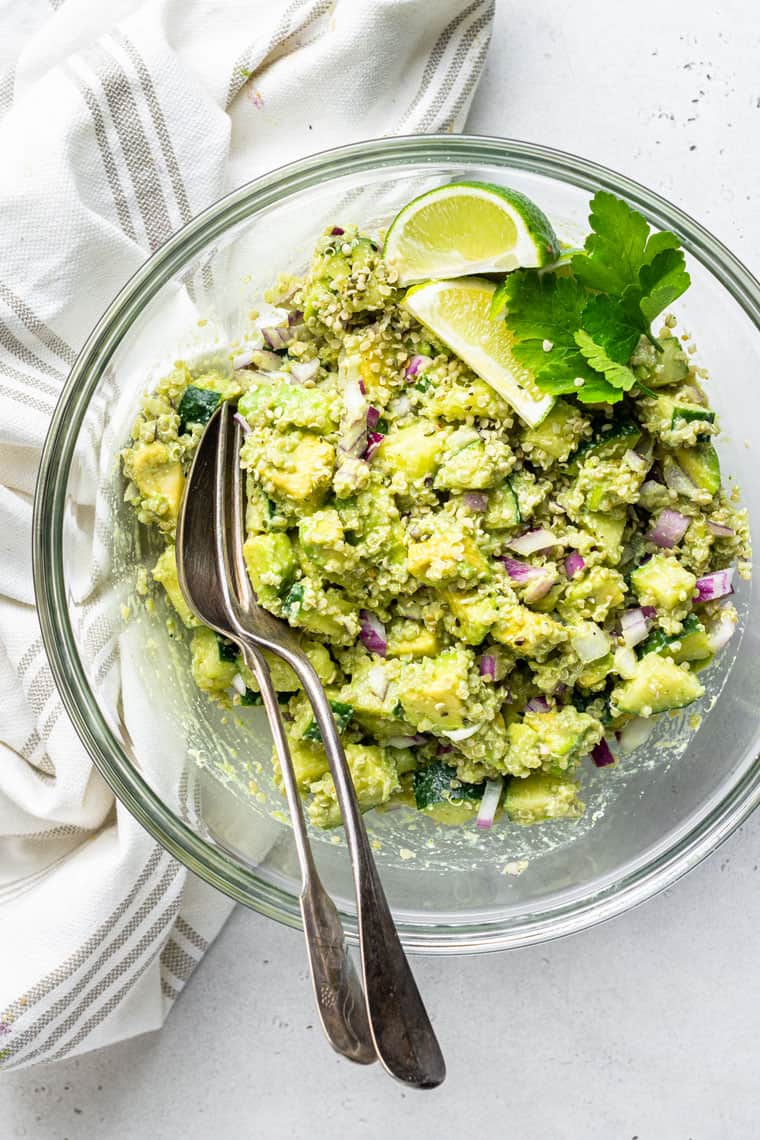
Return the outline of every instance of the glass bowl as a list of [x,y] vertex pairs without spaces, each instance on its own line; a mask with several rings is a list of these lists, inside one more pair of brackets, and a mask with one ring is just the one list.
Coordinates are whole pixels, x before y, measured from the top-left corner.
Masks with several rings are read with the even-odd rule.
[[[677,307],[680,327],[693,331],[723,426],[720,446],[725,475],[737,479],[753,520],[760,508],[760,483],[754,479],[760,434],[760,286],[730,251],[678,208],[629,179],[568,154],[521,142],[449,135],[372,141],[311,157],[252,181],[203,212],[150,258],[114,300],[80,353],[55,412],[43,454],[35,505],[35,586],[44,641],[65,706],[93,760],[120,799],[157,840],[201,877],[253,909],[291,925],[299,924],[296,868],[283,804],[271,783],[268,734],[259,709],[222,713],[190,681],[186,643],[170,638],[162,599],[146,605],[135,586],[137,566],[153,557],[151,538],[125,504],[117,459],[143,391],[180,357],[202,363],[245,336],[257,298],[278,271],[304,269],[316,236],[327,224],[357,222],[370,229],[387,223],[401,205],[426,188],[464,177],[516,186],[540,204],[565,238],[575,242],[585,234],[589,196],[601,187],[623,196],[659,227],[677,231],[687,252],[693,285]],[[648,742],[610,771],[584,765],[582,776],[587,812],[582,820],[521,829],[503,822],[489,833],[443,827],[403,810],[367,816],[387,893],[407,949],[443,953],[517,947],[572,932],[614,915],[663,889],[717,846],[756,806],[760,789],[758,762],[760,669],[756,585],[741,584],[737,596],[743,628],[709,672],[698,722],[693,713],[664,719]],[[347,854],[341,832],[314,835],[319,866],[352,934],[356,925]]]

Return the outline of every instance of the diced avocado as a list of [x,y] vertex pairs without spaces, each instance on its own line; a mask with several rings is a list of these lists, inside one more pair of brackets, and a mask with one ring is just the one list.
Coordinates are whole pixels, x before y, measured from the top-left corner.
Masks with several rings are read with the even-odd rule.
[[499,618],[500,608],[494,595],[462,594],[447,592],[444,597],[454,619],[452,633],[470,645],[479,645]]
[[417,622],[411,621],[403,621],[390,626],[387,632],[387,656],[391,658],[407,656],[415,657],[434,656],[441,648],[440,641],[436,632]]
[[267,417],[280,428],[293,427],[325,434],[335,429],[339,418],[335,406],[335,400],[326,392],[317,388],[307,388],[281,380],[279,383],[263,383],[249,389],[239,401],[238,410],[252,423],[260,422]]
[[[302,739],[297,739],[289,732],[288,737],[289,749],[298,786],[301,792],[306,792],[312,784],[321,779],[329,770],[326,753],[320,743]],[[273,763],[277,785],[282,786],[279,762],[276,750],[273,750]]]
[[574,577],[565,589],[559,611],[570,620],[577,616],[598,622],[604,620],[611,611],[623,604],[626,592],[626,585],[623,576],[616,570],[603,566],[592,566],[583,570]]
[[422,420],[408,426],[393,430],[387,435],[376,453],[375,461],[379,463],[383,469],[391,472],[400,471],[411,481],[421,480],[435,472],[446,445],[451,429],[443,429],[433,422]]
[[180,418],[179,432],[184,433],[190,424],[206,424],[221,401],[221,395],[216,391],[191,385],[185,390],[178,407],[178,414]]
[[502,485],[491,490],[488,495],[488,505],[484,520],[487,529],[504,529],[516,527],[522,522],[517,497],[508,479]]
[[469,673],[473,663],[472,655],[463,649],[451,648],[434,657],[428,657],[402,664],[399,681],[399,694],[404,716],[407,720],[421,731],[445,731],[462,727],[465,717],[467,700],[469,693]]
[[607,677],[613,668],[614,662],[613,654],[611,652],[585,665],[582,671],[577,678],[576,683],[581,689],[588,691],[594,691],[604,687]]
[[564,400],[557,400],[543,421],[536,427],[524,428],[522,432],[522,444],[527,454],[538,452],[552,460],[565,462],[577,442],[576,425],[583,422],[576,408]]
[[324,508],[302,518],[298,525],[299,537],[305,554],[328,574],[338,574],[343,573],[355,566],[358,560],[357,552],[352,546],[346,543],[343,525],[338,511],[333,508]]
[[407,553],[407,568],[413,576],[427,585],[434,586],[457,579],[470,580],[488,578],[491,572],[489,564],[478,548],[473,538],[460,521],[452,517],[440,515],[435,518],[435,529],[429,538],[408,544]]
[[525,826],[549,820],[562,819],[576,819],[583,813],[584,805],[580,800],[578,784],[572,779],[542,772],[535,772],[523,778],[512,778],[509,782],[504,799],[504,810],[511,822]]
[[[224,400],[236,400],[241,394],[243,390],[240,378],[243,373],[239,371],[231,371],[227,372],[216,369],[212,369],[193,378],[193,385],[200,390],[217,393]],[[247,371],[245,375],[251,377],[252,373]]]
[[320,437],[296,430],[280,434],[275,434],[267,442],[259,459],[259,472],[265,491],[270,494],[283,496],[297,504],[319,504],[331,482],[334,468],[335,453],[331,444]]
[[130,449],[125,453],[125,472],[135,483],[143,499],[151,500],[150,507],[154,514],[165,517],[169,523],[177,522],[185,481],[181,463],[170,460],[168,445],[158,440],[144,446]]
[[[374,745],[347,743],[345,747],[346,757],[356,792],[360,810],[364,812],[387,801],[399,787],[398,773],[392,757],[393,750]],[[312,799],[307,808],[312,823],[321,828],[340,826],[341,815],[331,774],[327,773],[310,786]]]
[[563,626],[550,616],[530,610],[516,603],[508,603],[502,606],[498,620],[491,630],[493,639],[510,647],[517,656],[542,660],[558,645],[567,639],[567,633]]
[[677,610],[690,600],[694,593],[697,578],[681,565],[675,557],[663,553],[655,555],[633,571],[630,578],[631,584],[641,604],[667,610]]
[[624,509],[601,513],[600,512],[584,511],[581,520],[581,524],[588,532],[592,534],[604,551],[607,561],[615,562],[619,560],[626,520],[626,513]]
[[676,663],[671,657],[653,652],[642,657],[638,663],[634,677],[613,690],[611,701],[620,711],[646,717],[669,710],[687,706],[704,694],[704,689],[694,674]]
[[[301,647],[310,661],[323,685],[330,685],[335,681],[337,673],[336,667],[326,647],[320,643],[309,638],[302,638]],[[300,690],[301,686],[294,671],[279,657],[264,650],[264,656],[267,662],[274,687],[277,693],[290,694]],[[240,671],[248,688],[253,692],[258,692],[258,683],[255,676],[242,664]]]
[[478,378],[474,378],[469,384],[445,382],[437,386],[429,401],[429,411],[449,421],[462,421],[472,416],[488,419],[502,420],[510,418],[511,409],[489,384]]
[[591,441],[583,444],[577,449],[568,466],[568,473],[576,473],[581,463],[585,463],[589,458],[593,457],[599,460],[620,459],[629,449],[634,449],[641,436],[641,429],[633,420],[625,418],[605,424],[603,430],[599,431]]
[[444,457],[436,475],[434,485],[437,490],[483,490],[495,485],[512,463],[511,453],[505,444],[500,444],[493,440],[489,442],[488,448],[483,439],[478,438],[464,447]]
[[249,575],[256,595],[264,604],[283,595],[289,588],[297,568],[296,558],[291,541],[284,532],[271,532],[264,534],[249,535],[244,543],[243,552]]
[[236,663],[220,659],[217,637],[214,632],[206,627],[198,627],[193,632],[191,646],[192,661],[191,666],[193,678],[200,689],[206,692],[216,695],[223,693],[230,685],[238,670]]
[[153,579],[162,585],[171,604],[186,627],[192,628],[200,624],[198,620],[191,612],[184,598],[178,582],[175,545],[169,545],[162,553],[155,564],[152,574]]
[[350,644],[358,634],[358,620],[355,608],[340,589],[322,586],[320,582],[304,577],[292,585],[282,601],[283,609],[290,623],[314,633],[331,639],[340,644]]
[[458,778],[456,769],[436,760],[415,770],[412,775],[412,785],[416,809],[432,816],[437,822],[455,824],[465,822],[477,812],[483,793],[483,785],[464,782]]
[[712,495],[717,493],[721,485],[721,475],[718,455],[713,445],[707,441],[692,447],[677,448],[674,453],[675,460],[692,482],[698,487]]
[[[331,699],[329,703],[333,713],[336,726],[339,734],[343,733],[352,719],[354,711],[352,705],[342,701]],[[311,741],[322,742],[322,734],[316,721],[313,717],[303,733],[303,739]]]
[[522,720],[511,723],[507,729],[509,746],[503,762],[506,771],[512,775],[521,776],[532,770],[540,768],[556,773],[565,771],[575,766],[600,739],[603,731],[601,723],[588,713],[578,711],[573,705],[567,705],[561,708],[544,712],[525,712]]

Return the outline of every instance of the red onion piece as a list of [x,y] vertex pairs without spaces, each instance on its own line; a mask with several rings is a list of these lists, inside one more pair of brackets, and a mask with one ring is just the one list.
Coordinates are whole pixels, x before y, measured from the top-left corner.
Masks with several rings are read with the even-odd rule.
[[610,765],[615,763],[615,758],[606,740],[603,738],[594,747],[591,754],[594,764],[599,768]]
[[430,357],[416,353],[408,362],[404,372],[404,376],[407,381],[411,381],[417,376],[421,369],[425,368],[433,362]]
[[449,743],[448,743],[442,741],[437,744],[436,754],[440,756],[448,754],[453,751],[453,746]]
[[367,393],[366,386],[363,380],[360,378],[358,381],[358,386],[360,391],[362,395],[366,396]]
[[568,578],[573,578],[575,574],[581,572],[585,567],[585,561],[581,555],[576,551],[571,551],[565,559],[565,570]]
[[736,534],[732,528],[725,525],[708,520],[706,525],[709,531],[716,537],[732,537]]
[[489,654],[485,654],[480,658],[479,667],[479,672],[481,676],[495,678],[497,665],[495,656]]
[[367,409],[366,421],[368,430],[373,430],[375,429],[380,418],[381,414],[379,409],[371,405]]
[[656,612],[653,607],[637,607],[624,612],[621,618],[621,630],[624,643],[629,648],[633,648],[646,638],[651,622]]
[[261,329],[262,335],[272,350],[280,350],[286,347],[294,338],[294,332],[291,327],[281,326],[276,327],[267,327]]
[[527,555],[547,549],[557,544],[557,539],[555,535],[545,528],[535,528],[507,541],[507,547],[522,555]]
[[401,749],[411,747],[425,743],[426,738],[422,733],[409,736],[398,736],[388,738],[385,742],[386,746],[393,748]]
[[696,602],[702,602],[714,600],[729,595],[733,593],[732,583],[734,568],[730,567],[723,570],[717,571],[698,579],[696,583]]
[[551,710],[546,696],[540,695],[532,698],[528,701],[525,707],[527,712],[545,713]]
[[468,491],[463,495],[463,500],[466,506],[475,513],[484,513],[488,507],[488,497],[484,492]]
[[334,226],[330,232],[331,236],[340,236],[344,234],[345,230],[338,226]]
[[678,495],[688,498],[692,498],[696,489],[695,485],[678,464],[674,462],[666,465],[664,474],[665,481],[669,489],[673,491]]
[[709,629],[709,641],[711,649],[715,653],[719,652],[724,647],[734,634],[737,626],[737,620],[734,612],[723,612],[716,623]]
[[487,830],[492,827],[495,815],[499,805],[503,786],[503,777],[487,780],[485,788],[476,819],[476,827],[481,830]]
[[548,569],[542,568],[540,577],[537,576],[528,583],[523,593],[523,600],[528,604],[532,604],[538,601],[547,595],[557,581],[557,575],[552,571]]
[[374,615],[365,610],[360,610],[360,639],[367,649],[381,656],[385,656],[387,652],[387,638],[384,624]]
[[521,562],[508,556],[502,556],[499,560],[503,563],[510,578],[516,581],[521,582],[528,581],[544,574],[543,569],[526,563]]
[[367,434],[367,446],[363,456],[367,461],[371,460],[373,456],[385,438],[384,434],[370,430]]
[[680,512],[667,508],[662,510],[652,531],[649,536],[650,541],[665,549],[671,549],[682,540],[690,524],[691,520]]
[[319,360],[315,358],[309,361],[294,361],[291,365],[291,376],[299,385],[315,378],[319,370]]

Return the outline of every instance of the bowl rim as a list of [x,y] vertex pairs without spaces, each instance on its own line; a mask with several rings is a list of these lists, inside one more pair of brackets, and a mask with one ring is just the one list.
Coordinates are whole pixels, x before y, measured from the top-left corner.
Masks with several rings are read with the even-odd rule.
[[[301,926],[297,895],[262,879],[196,833],[165,804],[137,770],[126,761],[91,690],[75,642],[65,598],[62,537],[66,483],[75,442],[90,400],[111,357],[135,315],[190,255],[231,226],[276,200],[336,177],[375,170],[384,165],[434,163],[444,158],[463,163],[488,161],[550,177],[592,192],[604,188],[623,196],[660,228],[676,228],[685,249],[699,259],[727,290],[760,332],[760,283],[728,248],[684,211],[641,184],[602,165],[556,149],[524,141],[491,136],[439,134],[368,140],[316,153],[263,174],[223,196],[175,233],[138,268],[107,308],[82,347],[61,392],[44,443],[35,490],[33,522],[33,580],[43,643],[61,701],[90,757],[118,799],[161,845],[203,880],[259,913],[293,927]],[[435,954],[484,952],[531,945],[583,930],[620,914],[668,887],[720,845],[760,804],[760,768],[756,759],[718,804],[672,844],[596,892],[523,918],[507,927],[500,921],[445,924],[399,920],[399,932],[407,950]],[[341,916],[349,938],[356,938],[356,914],[342,909]]]

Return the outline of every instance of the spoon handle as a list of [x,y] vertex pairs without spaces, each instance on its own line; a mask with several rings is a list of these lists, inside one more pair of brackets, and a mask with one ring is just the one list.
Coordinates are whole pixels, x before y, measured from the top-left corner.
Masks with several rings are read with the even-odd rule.
[[373,857],[343,748],[326,695],[311,663],[302,657],[283,648],[280,653],[295,671],[311,703],[327,754],[343,819],[352,864],[357,905],[361,962],[369,1021],[378,1057],[388,1072],[406,1085],[423,1088],[437,1087],[445,1078],[445,1062],[399,938]]
[[313,987],[320,1018],[325,1034],[335,1050],[355,1062],[368,1065],[377,1059],[367,1018],[366,1006],[359,979],[347,947],[338,911],[319,878],[310,845],[291,755],[268,665],[258,648],[238,633],[237,637],[245,663],[256,677],[274,741],[291,816],[296,849],[302,878],[300,905]]

